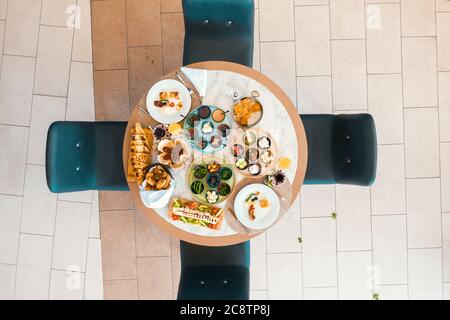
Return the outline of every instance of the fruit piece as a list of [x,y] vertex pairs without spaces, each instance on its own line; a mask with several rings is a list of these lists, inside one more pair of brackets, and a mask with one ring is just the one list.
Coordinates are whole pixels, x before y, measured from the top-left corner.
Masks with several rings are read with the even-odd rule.
[[261,208],[268,208],[270,205],[270,203],[268,199],[261,199],[259,203]]
[[287,157],[283,157],[279,159],[279,163],[280,169],[286,170],[287,169],[291,166],[292,160]]

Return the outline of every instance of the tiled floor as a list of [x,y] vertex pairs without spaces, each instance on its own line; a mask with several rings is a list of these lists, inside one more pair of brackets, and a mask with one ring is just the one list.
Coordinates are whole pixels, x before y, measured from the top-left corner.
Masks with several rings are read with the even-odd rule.
[[[99,221],[98,194],[94,192],[55,195],[47,190],[45,174],[45,145],[47,130],[51,122],[58,120],[94,120],[93,75],[91,41],[90,0],[0,0],[0,52],[1,56],[0,85],[0,191],[0,299],[99,299],[103,298]],[[75,28],[69,26],[68,22],[75,22]]]
[[[380,299],[433,298],[450,298],[450,179],[450,36],[450,2],[445,0],[294,0],[259,0],[255,11],[256,23],[254,66],[280,84],[303,113],[340,113],[369,112],[375,117],[378,131],[379,161],[377,182],[370,188],[347,186],[304,186],[300,198],[281,222],[266,233],[252,241],[251,296],[260,299],[372,299],[376,293]],[[127,119],[130,108],[159,77],[181,65],[183,34],[183,20],[180,0],[93,0],[94,78],[97,119]],[[179,272],[178,241],[157,230],[138,212],[133,212],[133,204],[127,193],[117,197],[101,193],[100,198],[105,298],[166,298],[176,294]],[[103,28],[114,21],[107,31]]]

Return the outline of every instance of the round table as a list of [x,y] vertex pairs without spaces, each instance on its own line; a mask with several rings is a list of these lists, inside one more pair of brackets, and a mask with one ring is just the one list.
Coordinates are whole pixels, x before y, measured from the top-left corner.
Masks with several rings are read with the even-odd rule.
[[[269,90],[279,101],[287,113],[292,123],[295,133],[294,137],[297,139],[297,167],[295,172],[293,181],[290,182],[290,195],[285,205],[284,212],[288,210],[299,193],[304,180],[307,164],[307,142],[304,128],[296,108],[289,98],[281,88],[266,76],[255,70],[242,65],[228,62],[218,61],[209,61],[192,64],[185,67],[196,69],[222,71],[227,71],[242,75],[254,80]],[[223,236],[215,236],[213,237],[195,234],[184,230],[174,225],[165,219],[153,209],[147,208],[142,201],[139,192],[139,188],[137,184],[132,182],[128,182],[131,194],[136,204],[139,208],[155,225],[169,234],[182,240],[199,245],[212,246],[225,246],[240,243],[249,240],[261,232],[243,233],[239,233]],[[130,133],[131,129],[139,120],[143,125],[153,127],[159,123],[143,113],[140,108],[146,109],[146,103],[147,91],[144,96],[138,101],[133,110],[130,117],[124,139],[123,152],[123,163],[126,177],[128,160]],[[201,105],[201,100],[197,97],[193,95],[191,110]],[[177,79],[176,71],[163,77],[163,79]]]

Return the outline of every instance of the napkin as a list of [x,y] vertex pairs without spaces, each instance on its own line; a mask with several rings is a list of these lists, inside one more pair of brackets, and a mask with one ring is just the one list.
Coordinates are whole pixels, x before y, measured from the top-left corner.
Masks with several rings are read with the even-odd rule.
[[159,209],[165,207],[168,203],[175,189],[175,183],[173,179],[172,180],[169,189],[165,190],[157,191],[146,191],[143,186],[145,186],[146,182],[145,180],[140,188],[140,195],[143,202],[146,207],[150,208]]
[[181,67],[180,70],[182,71],[195,87],[199,93],[200,96],[203,97],[206,95],[207,83],[207,70],[200,69],[196,69],[184,67]]

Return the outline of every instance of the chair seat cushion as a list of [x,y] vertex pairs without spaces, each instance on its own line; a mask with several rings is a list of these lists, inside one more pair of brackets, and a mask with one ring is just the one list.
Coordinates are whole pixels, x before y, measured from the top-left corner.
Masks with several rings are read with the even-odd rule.
[[210,61],[214,60],[221,61],[225,61],[237,63],[251,67],[253,63],[253,38],[231,38],[212,36],[207,36],[203,34],[193,34],[185,37],[183,65],[187,65],[193,63],[204,61]]
[[51,191],[57,193],[87,190],[95,188],[95,161],[92,160],[95,156],[95,134],[94,129],[91,123],[61,122],[54,122],[48,130],[46,155],[46,173],[48,186]]
[[192,266],[183,268],[180,279],[178,294],[178,300],[249,300],[249,269],[241,266]]

